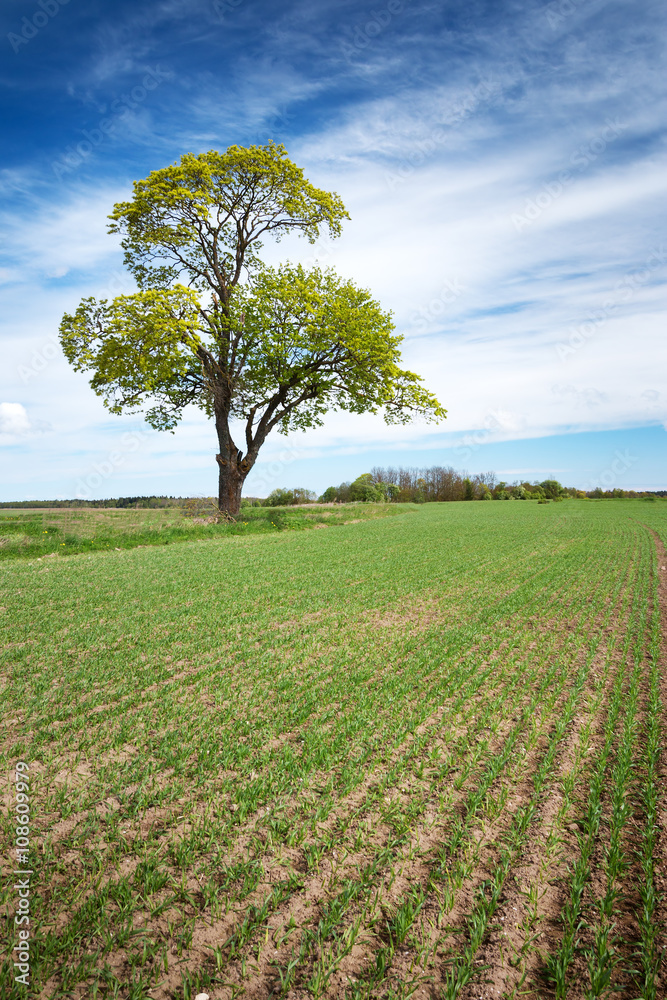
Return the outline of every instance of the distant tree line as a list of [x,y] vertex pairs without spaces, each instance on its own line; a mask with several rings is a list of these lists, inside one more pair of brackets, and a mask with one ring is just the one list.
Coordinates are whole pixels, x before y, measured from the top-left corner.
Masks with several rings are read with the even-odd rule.
[[414,503],[486,500],[521,500],[556,501],[572,498],[586,498],[599,499],[667,497],[667,490],[649,493],[618,489],[604,491],[600,488],[586,492],[573,487],[564,487],[558,480],[528,481],[508,483],[497,479],[493,471],[469,476],[450,467],[434,466],[426,469],[412,468],[375,467],[355,480],[328,487],[318,499],[312,491],[301,488],[291,490],[282,488],[274,490],[265,500],[247,498],[243,503],[259,506],[285,506],[307,503],[389,502]]
[[153,509],[173,507],[180,507],[186,498],[167,496],[139,496],[137,497],[125,497],[91,500],[76,499],[56,500],[32,500],[8,502],[0,502],[0,509],[15,508],[115,508],[146,509]]
[[451,467],[434,466],[429,468],[387,468],[375,467],[352,482],[346,482],[327,488],[320,498],[320,502],[384,501],[404,503],[408,502],[417,503],[486,500],[535,499],[556,499],[563,495],[564,489],[556,480],[546,480],[541,483],[516,483],[509,485],[504,481],[497,480],[495,473],[489,472],[472,475],[460,472]]
[[[621,498],[636,499],[667,498],[667,490],[647,492],[620,489],[583,491],[573,487],[564,487],[556,480],[508,483],[497,479],[493,471],[470,476],[448,467],[435,466],[427,469],[375,467],[355,480],[328,487],[321,496],[305,488],[276,488],[267,498],[245,497],[241,506],[277,507],[316,503],[384,502],[415,503],[484,500],[560,500],[570,498],[613,499]],[[33,500],[0,502],[0,509],[14,508],[103,508],[152,509],[181,507],[191,498],[167,496],[141,496],[90,500]]]

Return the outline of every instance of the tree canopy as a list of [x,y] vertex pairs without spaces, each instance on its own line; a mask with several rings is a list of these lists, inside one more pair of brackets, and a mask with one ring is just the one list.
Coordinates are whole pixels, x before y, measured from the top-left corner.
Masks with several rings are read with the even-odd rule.
[[[84,299],[74,313],[63,316],[60,338],[67,358],[77,370],[92,372],[91,386],[113,413],[144,411],[148,422],[157,429],[173,430],[187,405],[195,404],[215,420],[219,443],[219,505],[227,513],[238,513],[242,484],[267,436],[275,428],[283,433],[318,426],[330,408],[358,413],[382,411],[385,421],[404,423],[417,414],[428,420],[440,420],[446,413],[418,375],[400,368],[399,343],[391,316],[363,289],[329,269],[305,269],[299,265],[263,266],[258,253],[267,234],[278,239],[292,228],[314,241],[324,226],[336,237],[347,214],[338,196],[314,188],[287,156],[285,148],[272,143],[264,147],[231,147],[224,153],[186,154],[179,164],[155,172],[134,185],[134,200],[114,206],[111,231],[121,233],[126,263],[139,285],[137,293],[106,300]],[[245,453],[232,436],[232,422],[241,421]]]
[[342,220],[349,217],[338,195],[317,189],[304,178],[303,171],[290,161],[284,146],[272,142],[265,146],[230,146],[225,153],[184,154],[180,163],[152,172],[147,179],[134,182],[134,199],[114,205],[109,232],[121,234],[126,263],[141,288],[168,288],[186,276],[188,285],[202,292],[208,290],[226,301],[230,289],[239,283],[244,273],[262,267],[258,252],[262,247],[262,238],[268,235],[278,239],[295,229],[313,244],[325,226],[333,238],[341,234]]

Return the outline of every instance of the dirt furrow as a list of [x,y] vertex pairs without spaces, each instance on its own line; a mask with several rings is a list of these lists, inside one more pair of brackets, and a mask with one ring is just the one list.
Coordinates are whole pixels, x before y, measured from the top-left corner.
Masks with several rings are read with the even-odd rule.
[[[584,797],[591,761],[602,736],[606,701],[619,665],[618,660],[612,665],[604,654],[598,654],[593,662],[582,702],[587,703],[576,716],[572,727],[561,747],[552,789],[542,805],[540,821],[534,826],[529,848],[518,860],[506,884],[503,901],[497,912],[495,926],[480,952],[481,963],[488,967],[484,979],[493,991],[507,995],[532,988],[539,996],[546,988],[543,955],[557,950],[562,934],[560,916],[567,894],[567,875],[572,859],[579,854],[578,838],[579,828],[574,820],[577,797]],[[479,995],[476,987],[468,990],[471,997]]]
[[[402,858],[397,858],[397,865],[392,867],[390,883],[379,883],[377,896],[382,898],[381,911],[384,925],[385,919],[409,890],[419,887],[428,893],[432,880],[437,855],[445,840],[449,823],[445,823],[424,836],[425,831],[419,829],[401,852]],[[447,917],[451,925],[463,896],[471,898],[478,883],[483,880],[486,867],[492,860],[494,845],[504,832],[508,821],[507,813],[502,809],[499,818],[489,821],[488,816],[475,817],[465,851],[472,869],[458,895],[455,910]],[[326,995],[339,996],[346,983],[359,979],[367,970],[383,941],[382,933],[377,938],[377,931],[372,931],[373,922],[380,912],[376,906],[370,913],[365,914],[363,923],[368,929],[365,941],[354,948],[340,963],[336,972],[332,977]],[[507,795],[514,787],[514,780],[503,771],[489,788],[489,797]],[[460,798],[458,805],[450,802],[446,805],[449,822],[458,818],[465,821],[466,815]],[[432,897],[422,911],[425,921],[438,914],[438,906]],[[539,756],[539,749],[528,753],[528,770],[530,773],[531,761]],[[486,851],[486,857],[479,864],[479,854]],[[400,968],[402,964],[395,954],[394,960]],[[439,936],[442,944],[442,932]]]

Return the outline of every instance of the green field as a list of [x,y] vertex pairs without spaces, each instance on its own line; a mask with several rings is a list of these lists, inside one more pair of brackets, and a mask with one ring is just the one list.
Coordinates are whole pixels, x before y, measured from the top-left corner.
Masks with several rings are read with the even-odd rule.
[[116,549],[172,544],[178,542],[301,529],[322,525],[342,524],[351,521],[398,514],[410,505],[384,504],[349,504],[342,507],[311,505],[305,507],[245,509],[234,523],[211,523],[210,510],[204,510],[200,516],[186,517],[180,508],[129,510],[109,508],[101,509],[42,509],[38,510],[0,509],[0,560],[50,557]]
[[[667,997],[665,833],[667,774],[664,746],[667,502],[573,501],[543,505],[532,502],[427,504],[351,523],[320,523],[322,529],[210,534],[173,545],[119,546],[50,558],[10,558],[1,564],[2,691],[5,871],[13,870],[15,762],[30,763],[31,995],[43,997],[179,998],[353,998],[604,997],[615,987],[627,999]],[[16,893],[9,873],[3,880],[4,945],[13,948]],[[25,996],[8,959],[0,972],[1,996]]]

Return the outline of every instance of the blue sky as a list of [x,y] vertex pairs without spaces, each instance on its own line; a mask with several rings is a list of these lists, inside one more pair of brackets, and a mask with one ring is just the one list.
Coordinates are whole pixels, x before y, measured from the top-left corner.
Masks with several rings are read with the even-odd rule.
[[215,436],[203,415],[189,411],[174,435],[151,432],[139,416],[111,417],[81,375],[71,372],[56,342],[59,319],[86,295],[105,297],[133,291],[116,238],[106,234],[107,215],[136,180],[192,151],[279,140],[316,186],[339,192],[351,215],[341,239],[312,246],[296,239],[266,249],[268,258],[330,265],[370,290],[394,314],[407,367],[422,374],[450,413],[444,424],[388,428],[379,417],[331,413],[320,430],[269,439],[247,483],[247,493],[265,494],[278,485],[323,488],[379,465],[451,464],[472,473],[493,470],[504,480],[555,477],[571,485],[667,488],[667,385],[665,381],[665,279],[667,274],[664,51],[667,34],[663,3],[614,0],[559,0],[555,2],[380,0],[375,3],[244,0],[84,3],[74,0],[5,0],[0,35],[4,154],[0,171],[1,248],[0,499],[210,493],[216,489]]

